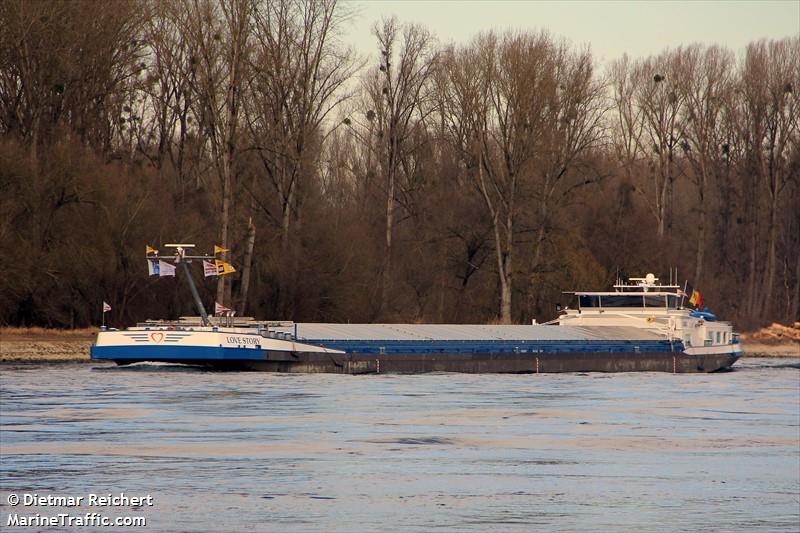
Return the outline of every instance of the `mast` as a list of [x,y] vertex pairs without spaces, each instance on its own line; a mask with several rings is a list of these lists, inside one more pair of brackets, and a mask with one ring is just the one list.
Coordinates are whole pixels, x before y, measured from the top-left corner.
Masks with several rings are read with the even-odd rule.
[[188,269],[187,262],[181,262],[187,282],[189,286],[196,306],[200,314],[203,325],[210,325],[210,322],[191,275]]
[[165,244],[164,246],[170,248],[174,248],[176,251],[174,256],[166,257],[162,257],[158,255],[147,255],[147,260],[172,260],[176,265],[180,264],[184,273],[186,281],[189,286],[195,305],[200,316],[203,326],[211,325],[209,318],[187,265],[194,260],[202,260],[215,261],[215,255],[186,255],[187,249],[195,248],[195,244]]

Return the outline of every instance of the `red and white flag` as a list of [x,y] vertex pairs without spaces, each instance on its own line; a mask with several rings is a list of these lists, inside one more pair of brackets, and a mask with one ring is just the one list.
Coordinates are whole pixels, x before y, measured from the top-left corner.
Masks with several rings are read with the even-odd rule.
[[215,263],[203,260],[203,268],[205,277],[217,276],[217,268]]
[[222,305],[217,302],[215,302],[215,315],[217,315],[225,313],[232,312],[232,310]]
[[103,302],[103,313],[109,312],[112,308],[109,304],[104,301]]

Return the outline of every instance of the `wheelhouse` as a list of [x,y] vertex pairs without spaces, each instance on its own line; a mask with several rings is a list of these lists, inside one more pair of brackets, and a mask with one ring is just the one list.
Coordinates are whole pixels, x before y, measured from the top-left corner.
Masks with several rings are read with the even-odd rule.
[[643,292],[639,293],[629,292],[592,292],[590,293],[577,293],[579,309],[590,309],[594,310],[608,308],[663,309],[682,309],[681,297],[675,293],[663,293]]

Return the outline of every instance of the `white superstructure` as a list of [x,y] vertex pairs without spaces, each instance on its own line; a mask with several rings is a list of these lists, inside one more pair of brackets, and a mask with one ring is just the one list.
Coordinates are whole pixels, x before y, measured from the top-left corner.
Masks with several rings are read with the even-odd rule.
[[625,326],[642,328],[659,333],[668,339],[683,343],[686,354],[723,353],[742,353],[731,323],[717,320],[712,313],[684,307],[687,295],[676,285],[661,285],[653,274],[647,274],[646,278],[630,278],[628,285],[618,281],[614,286],[615,291],[603,292],[572,292],[577,296],[578,308],[564,310],[558,321],[559,325],[592,326]]

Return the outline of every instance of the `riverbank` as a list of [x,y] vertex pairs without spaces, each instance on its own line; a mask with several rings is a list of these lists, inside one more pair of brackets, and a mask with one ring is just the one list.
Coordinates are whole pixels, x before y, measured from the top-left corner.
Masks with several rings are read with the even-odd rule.
[[792,342],[786,342],[774,344],[768,344],[751,341],[741,341],[745,356],[758,357],[781,357],[800,358],[800,343]]
[[[77,330],[50,330],[42,328],[2,328],[0,332],[0,362],[90,362],[89,350],[97,335],[97,328],[92,328]],[[742,342],[745,355],[755,357],[781,357],[800,358],[800,343],[793,341],[771,342],[761,342],[744,338]]]
[[61,330],[41,328],[0,328],[0,362],[61,362],[90,361],[89,350],[97,335],[98,328],[91,328],[71,330]]

